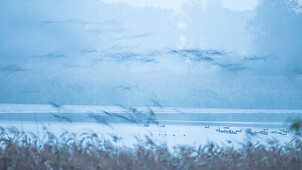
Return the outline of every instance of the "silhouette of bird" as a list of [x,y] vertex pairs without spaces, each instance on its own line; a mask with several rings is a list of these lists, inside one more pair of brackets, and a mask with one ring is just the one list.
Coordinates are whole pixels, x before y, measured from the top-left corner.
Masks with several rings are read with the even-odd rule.
[[112,138],[114,142],[117,142],[121,140],[122,138],[112,134],[109,134]]
[[124,115],[116,114],[113,115],[115,116],[130,122],[133,123],[138,123],[138,121],[133,117],[128,117]]
[[62,104],[58,104],[54,102],[49,101],[48,103],[53,107],[58,109],[62,107],[63,105]]
[[106,115],[113,116],[113,114],[109,112],[105,111],[102,112],[106,114]]
[[108,124],[107,119],[101,116],[94,114],[88,114],[88,117],[92,118],[97,122],[105,125],[111,127],[109,123]]
[[53,113],[50,113],[50,114],[59,120],[64,120],[68,122],[72,123],[72,120],[69,118],[68,117],[57,114]]

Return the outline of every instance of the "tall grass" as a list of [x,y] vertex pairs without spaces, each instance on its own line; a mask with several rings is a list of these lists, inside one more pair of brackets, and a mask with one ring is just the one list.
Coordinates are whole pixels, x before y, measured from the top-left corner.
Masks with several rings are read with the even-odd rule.
[[15,128],[0,128],[0,169],[72,169],[110,169],[114,170],[121,169],[150,169],[154,170],[161,169],[210,169],[214,170],[259,169],[290,169],[295,170],[302,169],[302,142],[300,138],[295,138],[288,144],[282,145],[275,141],[269,141],[266,145],[260,144],[253,144],[249,142],[242,144],[239,148],[230,146],[219,146],[212,143],[196,148],[189,146],[179,146],[170,151],[165,144],[160,145],[156,144],[151,138],[146,136],[145,140],[138,140],[136,144],[132,147],[125,147],[116,145],[112,142],[101,137],[94,133],[83,133],[77,134],[66,132],[57,137],[46,129],[43,137],[38,137],[33,134],[27,134]]

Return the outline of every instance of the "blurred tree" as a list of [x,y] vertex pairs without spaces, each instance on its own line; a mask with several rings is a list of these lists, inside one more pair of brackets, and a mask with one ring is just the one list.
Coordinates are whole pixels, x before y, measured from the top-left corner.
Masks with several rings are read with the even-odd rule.
[[274,64],[270,68],[278,72],[282,71],[288,73],[302,73],[302,50],[302,9],[301,0],[261,0],[255,10],[255,17],[250,23],[248,28],[252,33],[254,37],[254,42],[255,52],[259,55],[268,55],[272,56],[277,59]]
[[302,125],[302,120],[298,119],[297,119],[293,121],[292,122],[290,126],[290,130],[294,132],[298,135],[301,135]]

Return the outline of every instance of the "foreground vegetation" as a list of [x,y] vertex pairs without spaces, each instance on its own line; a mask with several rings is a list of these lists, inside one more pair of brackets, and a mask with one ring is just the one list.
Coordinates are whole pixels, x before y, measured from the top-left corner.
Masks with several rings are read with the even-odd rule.
[[89,133],[75,134],[66,132],[57,137],[53,134],[45,129],[44,137],[39,138],[32,134],[27,135],[15,128],[11,128],[7,129],[1,128],[0,137],[0,169],[83,169],[150,169],[154,170],[159,169],[228,169],[232,170],[241,169],[288,169],[296,170],[302,168],[302,142],[299,138],[295,138],[289,143],[285,145],[281,145],[276,141],[269,141],[266,145],[258,144],[253,144],[249,142],[242,144],[239,148],[230,146],[220,146],[210,143],[206,145],[195,148],[188,146],[181,146],[175,147],[172,151],[165,145],[158,145],[151,139],[147,137],[143,140],[138,140],[137,144],[132,147],[123,147],[115,145],[114,143],[104,139],[93,133]]

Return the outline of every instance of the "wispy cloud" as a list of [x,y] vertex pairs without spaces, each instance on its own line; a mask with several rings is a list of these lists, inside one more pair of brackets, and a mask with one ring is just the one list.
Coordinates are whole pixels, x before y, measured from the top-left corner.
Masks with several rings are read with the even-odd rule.
[[66,57],[64,54],[56,52],[51,52],[53,53],[49,53],[44,55],[37,55],[29,56],[32,58],[47,58],[51,59],[62,58]]
[[116,25],[119,23],[114,20],[109,20],[101,22],[95,21],[88,21],[76,18],[71,18],[73,19],[59,20],[46,20],[42,21],[43,26],[44,25],[57,24],[72,24],[87,25],[87,24],[92,25]]
[[11,64],[13,65],[8,65],[0,67],[0,72],[13,73],[18,72],[22,72],[28,70],[26,69],[21,67],[15,64]]

